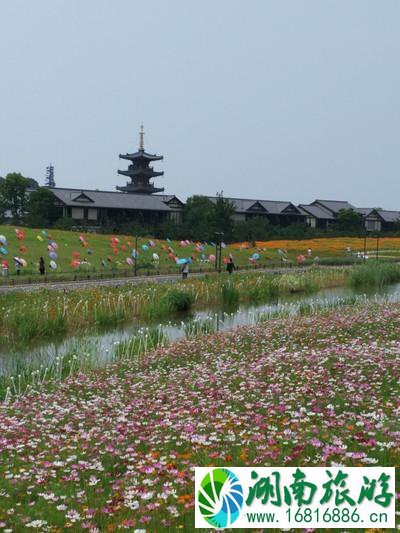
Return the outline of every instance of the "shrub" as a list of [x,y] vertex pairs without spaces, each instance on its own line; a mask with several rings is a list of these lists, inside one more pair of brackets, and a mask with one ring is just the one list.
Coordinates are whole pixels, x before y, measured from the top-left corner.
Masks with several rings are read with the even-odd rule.
[[191,293],[183,291],[177,290],[171,290],[165,295],[164,300],[167,304],[170,311],[175,312],[182,312],[190,310],[194,302],[194,297]]

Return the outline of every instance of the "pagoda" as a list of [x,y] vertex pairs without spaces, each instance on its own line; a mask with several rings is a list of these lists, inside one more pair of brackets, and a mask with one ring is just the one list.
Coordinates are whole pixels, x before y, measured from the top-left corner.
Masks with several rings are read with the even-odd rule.
[[156,177],[161,176],[165,173],[154,171],[153,167],[149,166],[151,162],[163,160],[163,156],[159,156],[147,153],[144,148],[144,129],[142,124],[140,131],[140,137],[139,148],[137,152],[130,154],[119,154],[119,158],[127,160],[131,162],[126,171],[122,170],[118,170],[118,174],[127,176],[132,180],[124,186],[117,186],[116,189],[125,193],[148,194],[153,194],[159,192],[163,192],[165,188],[157,188],[149,179]]

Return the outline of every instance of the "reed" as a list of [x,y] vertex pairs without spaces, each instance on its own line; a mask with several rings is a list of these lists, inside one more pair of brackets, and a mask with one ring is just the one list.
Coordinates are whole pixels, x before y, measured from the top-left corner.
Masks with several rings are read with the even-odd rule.
[[400,265],[388,262],[371,262],[356,268],[352,271],[350,279],[350,285],[355,288],[376,288],[383,287],[392,283],[400,282]]
[[231,308],[237,305],[240,299],[240,292],[238,288],[230,281],[222,284],[221,289],[221,301],[222,305],[226,307]]

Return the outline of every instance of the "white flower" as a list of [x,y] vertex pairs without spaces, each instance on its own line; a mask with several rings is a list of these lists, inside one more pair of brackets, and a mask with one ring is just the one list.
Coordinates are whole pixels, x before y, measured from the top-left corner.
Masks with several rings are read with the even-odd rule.
[[56,508],[57,510],[61,511],[65,511],[67,508],[68,507],[64,504],[59,504],[61,505],[57,505]]
[[47,524],[47,522],[43,520],[35,520],[31,522],[27,524],[26,523],[26,527],[35,529],[39,529],[45,527]]
[[77,511],[73,510],[71,510],[66,513],[66,518],[68,518],[71,522],[75,523],[74,522],[81,520],[81,516],[80,515]]

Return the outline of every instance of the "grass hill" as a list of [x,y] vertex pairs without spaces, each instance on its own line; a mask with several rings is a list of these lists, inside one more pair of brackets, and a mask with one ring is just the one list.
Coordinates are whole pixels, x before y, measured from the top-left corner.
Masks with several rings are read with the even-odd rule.
[[[134,268],[135,236],[118,236],[89,233],[83,233],[51,229],[18,228],[14,226],[2,225],[0,229],[0,241],[6,240],[6,244],[0,244],[0,262],[6,261],[9,265],[9,275],[13,277],[16,273],[14,257],[22,259],[21,278],[38,274],[38,265],[40,257],[44,258],[46,266],[46,276],[55,277],[65,275],[101,275],[132,274]],[[222,251],[223,260],[229,253],[233,254],[235,265],[239,267],[272,266],[280,265],[283,257],[287,264],[296,264],[299,254],[306,257],[306,262],[317,258],[322,262],[348,262],[356,258],[356,253],[364,249],[364,240],[356,238],[328,238],[324,239],[256,242],[254,247],[247,243],[238,243],[224,247]],[[208,243],[199,243],[153,239],[141,237],[138,241],[138,252],[137,265],[138,273],[157,272],[178,273],[179,269],[175,259],[192,258],[191,272],[197,269],[214,270],[215,245]],[[380,238],[380,258],[391,259],[400,258],[400,238]],[[372,258],[376,253],[376,238],[368,238],[367,243],[367,251]],[[56,268],[50,268],[50,261],[54,261]],[[311,251],[311,260],[307,257],[309,248]]]

